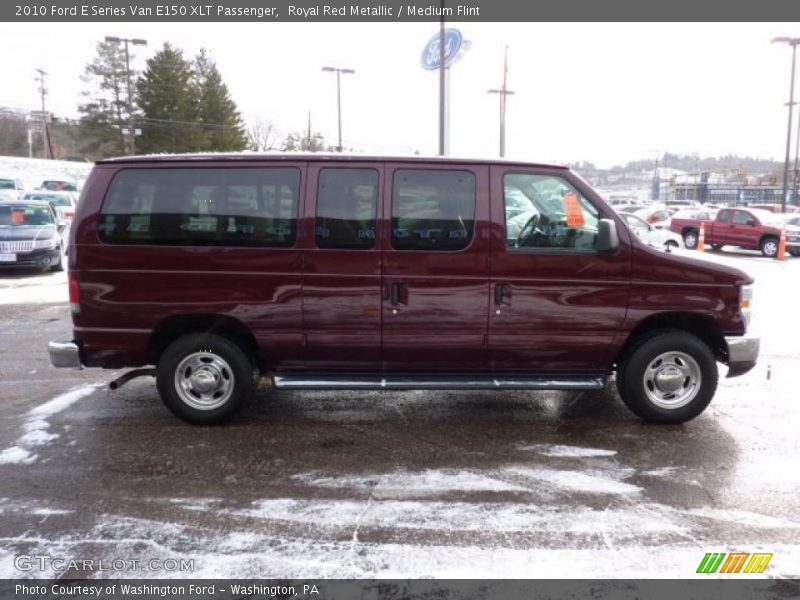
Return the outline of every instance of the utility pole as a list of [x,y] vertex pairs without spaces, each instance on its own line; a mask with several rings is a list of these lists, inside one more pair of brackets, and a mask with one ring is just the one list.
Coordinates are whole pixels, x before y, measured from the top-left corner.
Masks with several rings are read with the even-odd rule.
[[792,54],[790,84],[789,114],[788,119],[787,136],[783,183],[782,208],[782,212],[786,213],[786,204],[788,192],[788,178],[790,158],[792,127],[792,121],[794,102],[794,90],[796,55],[797,46],[800,44],[800,37],[777,37],[772,40],[772,43],[786,43],[790,45],[792,49]]
[[135,139],[136,133],[135,126],[135,122],[133,110],[133,96],[131,78],[129,47],[129,43],[135,46],[140,45],[144,46],[147,45],[147,41],[143,39],[134,39],[122,38],[111,36],[105,36],[105,43],[124,43],[125,51],[127,90],[127,106],[129,117],[129,134],[130,154],[135,154]]
[[506,100],[508,95],[513,95],[515,92],[507,88],[508,58],[508,46],[505,46],[504,57],[503,76],[502,89],[490,89],[487,93],[494,94],[498,94],[500,101],[500,120],[499,147],[500,157],[505,157],[506,137]]
[[[796,138],[796,143],[794,164],[792,194],[792,204],[796,205],[800,205],[800,201],[798,199],[798,188],[800,177],[800,172],[798,162],[800,151],[800,119],[798,119],[798,124]],[[800,103],[794,102],[795,106]]]
[[52,157],[52,148],[48,129],[45,99],[47,92],[45,82],[45,78],[47,74],[43,69],[39,68],[34,70],[39,74],[35,79],[39,84],[39,89],[41,100],[41,112],[43,128],[43,152],[46,158],[51,159]]

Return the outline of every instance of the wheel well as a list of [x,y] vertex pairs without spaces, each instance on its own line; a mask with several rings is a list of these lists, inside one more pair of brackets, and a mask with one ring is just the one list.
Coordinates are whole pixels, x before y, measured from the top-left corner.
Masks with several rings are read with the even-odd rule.
[[687,226],[682,229],[681,233],[682,237],[686,235],[687,233],[691,232],[695,232],[696,234],[700,230],[695,227],[691,226]]
[[257,343],[251,331],[240,321],[234,318],[217,314],[191,314],[171,316],[163,320],[154,328],[148,348],[148,361],[156,365],[163,351],[174,341],[182,336],[194,333],[211,333],[225,337],[240,346],[253,361],[259,369],[263,371],[263,360]]
[[759,241],[759,248],[761,247],[766,240],[771,238],[772,239],[778,240],[780,239],[778,235],[768,233],[763,235],[762,235]]
[[696,336],[707,344],[716,358],[722,361],[727,360],[727,348],[723,334],[718,324],[713,318],[695,313],[669,312],[650,316],[637,325],[629,335],[624,345],[618,354],[615,362],[618,366],[631,345],[639,338],[655,330],[670,329],[683,330]]

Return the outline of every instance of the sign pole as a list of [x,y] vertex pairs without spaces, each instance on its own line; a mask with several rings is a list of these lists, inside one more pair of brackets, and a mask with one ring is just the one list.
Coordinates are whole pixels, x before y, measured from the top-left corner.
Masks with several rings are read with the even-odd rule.
[[440,0],[440,4],[442,15],[440,22],[439,41],[439,155],[443,157],[446,153],[446,131],[445,126],[446,110],[445,106],[446,100],[446,74],[445,53],[446,49],[445,36],[445,19],[444,14],[445,0]]

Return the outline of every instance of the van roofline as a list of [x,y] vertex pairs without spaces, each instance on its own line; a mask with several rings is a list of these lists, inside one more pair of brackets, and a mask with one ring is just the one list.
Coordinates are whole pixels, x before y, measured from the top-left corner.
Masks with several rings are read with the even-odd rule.
[[160,162],[248,161],[290,161],[305,160],[310,161],[379,162],[440,163],[467,164],[481,163],[569,170],[566,165],[561,164],[515,160],[500,158],[482,158],[410,155],[363,155],[357,154],[292,152],[258,153],[254,152],[228,153],[210,153],[160,154],[114,157],[96,161],[97,165],[110,164],[122,164]]

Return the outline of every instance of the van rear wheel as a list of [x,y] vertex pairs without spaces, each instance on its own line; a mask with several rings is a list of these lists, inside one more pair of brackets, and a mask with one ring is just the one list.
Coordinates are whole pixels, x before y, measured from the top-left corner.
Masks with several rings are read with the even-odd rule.
[[630,410],[646,421],[656,423],[681,423],[697,417],[709,404],[716,390],[718,375],[715,359],[709,347],[698,337],[681,330],[663,330],[638,339],[628,350],[617,372],[617,387],[623,401]]
[[163,353],[157,365],[157,388],[162,399],[171,412],[191,424],[206,425],[220,424],[230,418],[243,407],[255,391],[254,366],[239,346],[225,337],[213,334],[192,334],[180,338],[171,344]]

